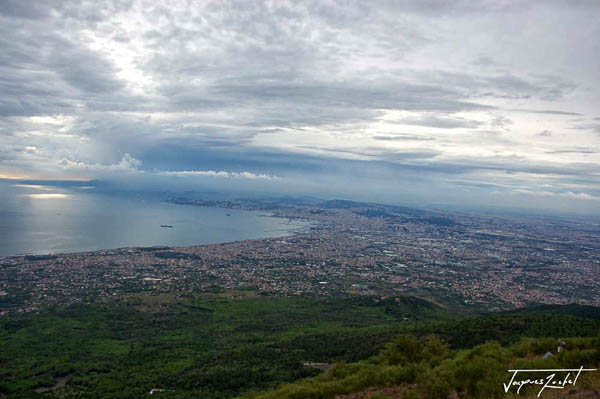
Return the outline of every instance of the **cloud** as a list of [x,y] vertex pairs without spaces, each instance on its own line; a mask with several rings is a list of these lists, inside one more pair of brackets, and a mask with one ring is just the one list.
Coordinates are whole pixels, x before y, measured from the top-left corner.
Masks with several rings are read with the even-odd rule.
[[193,178],[198,177],[257,180],[276,181],[280,179],[278,176],[244,171],[239,172],[207,170],[141,170],[142,162],[126,153],[118,163],[110,164],[106,164],[88,163],[80,161],[74,161],[64,158],[58,163],[61,168],[70,172],[84,173],[96,176],[104,176],[108,175],[117,176],[121,174],[142,176],[146,179],[150,179],[154,176],[161,177]]
[[592,131],[592,132],[596,133],[600,133],[600,123],[581,123],[583,124],[578,124],[571,128],[578,130]]
[[580,154],[595,154],[599,153],[599,151],[594,149],[586,148],[574,148],[572,149],[565,149],[559,150],[547,151],[548,154],[569,154],[573,153]]
[[72,197],[67,194],[57,193],[49,193],[45,194],[29,194],[23,195],[29,198],[36,199],[61,199],[70,198]]
[[432,127],[442,129],[471,128],[476,128],[484,124],[483,122],[461,118],[443,117],[432,115],[427,116],[417,117],[407,117],[394,121],[394,123],[405,125],[410,125]]
[[214,171],[210,170],[202,171],[195,170],[191,171],[160,171],[156,172],[157,175],[162,176],[187,177],[216,177],[221,178],[242,179],[257,180],[255,179],[266,180],[278,180],[280,177],[263,174],[256,174],[249,172],[244,171],[240,172]]
[[405,135],[399,134],[401,135],[382,135],[372,136],[371,138],[375,140],[386,141],[429,141],[436,140],[432,137],[428,137],[413,135]]
[[83,172],[104,173],[108,172],[112,173],[119,172],[139,172],[139,169],[142,164],[140,160],[134,158],[127,152],[118,163],[106,165],[94,163],[88,163],[80,161],[73,161],[64,157],[59,163],[60,167],[68,171]]
[[521,109],[516,109],[512,108],[514,109],[509,109],[509,111],[514,112],[521,112],[537,114],[559,115],[572,116],[583,116],[583,114],[575,112],[564,111],[558,110],[543,110]]
[[513,125],[514,121],[504,116],[499,115],[501,116],[494,116],[490,122],[490,125],[495,128],[508,129],[508,126]]
[[30,184],[14,184],[13,187],[27,188],[32,189],[49,191],[53,189],[52,188],[47,186]]
[[530,196],[557,198],[573,199],[589,201],[600,201],[600,196],[596,196],[592,195],[582,192],[574,192],[570,191],[562,192],[538,191],[534,191],[523,189],[517,189],[513,191],[518,194],[522,194]]
[[[600,104],[594,93],[600,92],[596,44],[588,38],[600,33],[597,2],[527,1],[383,1],[345,4],[318,1],[190,2],[175,0],[166,5],[149,0],[103,0],[99,2],[4,1],[0,14],[0,175],[50,178],[116,179],[121,174],[142,181],[204,177],[236,186],[272,183],[287,191],[289,181],[306,182],[305,187],[358,194],[356,181],[386,191],[391,180],[404,187],[408,195],[462,202],[456,194],[469,188],[455,182],[490,180],[478,197],[464,194],[469,201],[485,201],[495,185],[512,187],[506,176],[520,179],[518,188],[536,191],[538,179],[549,180],[560,192],[595,192],[598,187],[598,118],[592,118]],[[513,26],[531,27],[515,32]]]

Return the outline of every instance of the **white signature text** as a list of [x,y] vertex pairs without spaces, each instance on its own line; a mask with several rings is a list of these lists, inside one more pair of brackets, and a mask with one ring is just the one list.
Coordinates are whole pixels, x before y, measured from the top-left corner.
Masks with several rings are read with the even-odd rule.
[[[515,387],[518,395],[523,387],[529,385],[534,385],[541,386],[537,396],[539,398],[545,389],[563,389],[567,386],[575,386],[576,383],[581,373],[586,372],[597,371],[597,369],[584,369],[583,366],[578,369],[511,369],[507,371],[513,373],[509,384],[503,383],[505,393],[507,394],[512,387]],[[518,380],[517,376],[520,372],[521,374],[530,373],[536,373],[538,374],[542,372],[546,372],[551,373],[542,378],[530,378]]]

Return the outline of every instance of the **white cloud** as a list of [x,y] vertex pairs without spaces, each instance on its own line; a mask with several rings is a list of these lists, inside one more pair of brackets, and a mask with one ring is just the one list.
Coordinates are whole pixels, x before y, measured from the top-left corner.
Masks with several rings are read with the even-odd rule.
[[24,149],[25,152],[36,153],[38,152],[38,150],[36,146],[25,146]]
[[261,180],[279,180],[279,177],[266,174],[255,174],[247,171],[239,172],[218,171],[208,170],[203,171],[197,170],[192,170],[190,171],[158,171],[154,173],[160,176],[191,177],[208,177],[229,178],[238,179]]
[[140,160],[134,158],[127,152],[118,163],[106,165],[94,163],[87,163],[79,161],[73,161],[64,157],[59,163],[60,167],[68,171],[87,172],[97,173],[108,172],[140,172],[139,168],[142,163]]
[[521,194],[531,196],[552,198],[556,198],[573,199],[591,201],[600,201],[600,196],[596,196],[581,192],[564,191],[564,192],[539,191],[535,191],[524,189],[516,189],[512,191],[517,194]]
[[72,197],[67,194],[57,193],[50,193],[46,194],[28,194],[23,196],[34,199],[61,199],[70,198]]

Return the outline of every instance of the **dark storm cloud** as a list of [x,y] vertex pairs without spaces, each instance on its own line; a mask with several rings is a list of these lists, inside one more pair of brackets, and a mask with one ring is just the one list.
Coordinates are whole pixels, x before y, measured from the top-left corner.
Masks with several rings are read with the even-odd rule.
[[327,169],[327,159],[313,155],[309,155],[288,151],[276,151],[243,147],[231,142],[204,140],[195,138],[190,140],[168,140],[160,142],[140,154],[146,166],[151,169],[168,170],[203,170],[207,169],[228,170],[238,172],[248,170],[264,173],[275,170],[280,173],[297,172],[319,172]]
[[[565,176],[571,179],[575,176],[594,176],[588,172],[599,168],[600,164],[591,162],[573,162],[559,166],[548,163],[532,162],[524,157],[510,156],[494,156],[484,160],[466,157],[430,162],[441,152],[434,150],[422,149],[418,151],[402,150],[383,150],[379,148],[365,148],[361,150],[342,148],[328,148],[327,152],[334,154],[349,154],[369,157],[378,154],[377,160],[360,160],[309,154],[280,150],[265,150],[254,148],[242,148],[232,143],[214,143],[201,140],[194,140],[193,145],[188,140],[180,142],[172,141],[158,143],[142,155],[147,167],[159,169],[185,170],[224,169],[228,168],[234,171],[253,170],[262,173],[277,170],[284,174],[291,172],[300,173],[305,171],[314,172],[340,172],[352,166],[359,169],[370,164],[375,169],[387,170],[392,172],[429,173],[444,175],[464,174],[473,172],[488,171]],[[305,146],[304,149],[314,149],[317,147]]]

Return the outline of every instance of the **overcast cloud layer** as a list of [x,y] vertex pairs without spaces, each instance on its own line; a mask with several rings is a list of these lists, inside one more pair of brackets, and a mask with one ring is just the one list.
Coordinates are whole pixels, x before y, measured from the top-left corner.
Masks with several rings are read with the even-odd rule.
[[400,203],[435,203],[540,207],[598,213],[600,208],[600,5],[599,1],[498,1],[263,1],[42,1],[0,0],[0,177],[125,180],[145,185],[177,184],[201,188],[206,184],[274,191],[321,193]]

